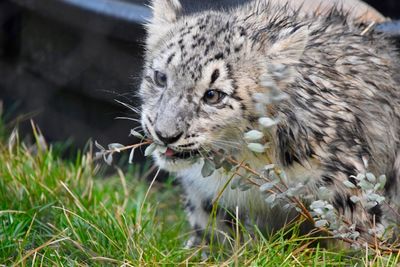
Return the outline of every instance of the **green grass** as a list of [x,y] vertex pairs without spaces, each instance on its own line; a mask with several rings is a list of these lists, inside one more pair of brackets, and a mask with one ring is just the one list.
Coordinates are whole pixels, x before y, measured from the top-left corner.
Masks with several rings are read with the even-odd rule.
[[125,174],[120,172],[111,177],[103,177],[97,173],[98,168],[89,154],[78,154],[73,162],[61,160],[51,148],[46,148],[45,143],[38,138],[36,145],[32,146],[23,145],[17,138],[10,144],[7,138],[0,139],[0,265],[63,266],[102,266],[106,265],[147,266],[191,265],[240,266],[343,266],[395,266],[399,259],[399,255],[376,256],[376,253],[348,253],[308,246],[309,239],[292,234],[284,238],[283,231],[267,238],[261,235],[247,236],[248,242],[238,242],[232,239],[232,244],[221,248],[213,247],[207,260],[201,259],[201,248],[187,250],[182,247],[190,233],[179,197],[180,189],[171,183],[154,183],[149,190],[149,183],[145,181],[133,170]]

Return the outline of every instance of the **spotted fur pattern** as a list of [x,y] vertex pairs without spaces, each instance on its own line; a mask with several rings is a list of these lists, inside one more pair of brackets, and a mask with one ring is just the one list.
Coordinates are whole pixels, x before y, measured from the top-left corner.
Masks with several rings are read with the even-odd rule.
[[[268,132],[271,148],[268,153],[287,173],[289,185],[303,181],[313,196],[321,185],[332,190],[331,203],[345,219],[356,224],[361,231],[370,227],[372,222],[385,223],[388,219],[381,215],[390,213],[382,206],[367,210],[349,200],[351,195],[362,195],[361,191],[343,186],[344,181],[356,182],[351,176],[365,171],[387,175],[388,181],[384,193],[389,203],[399,203],[400,175],[400,78],[399,57],[392,42],[387,37],[351,20],[342,12],[335,9],[321,16],[305,15],[299,10],[291,10],[288,5],[270,5],[267,1],[259,0],[236,9],[224,11],[207,11],[186,16],[178,0],[152,0],[154,16],[148,23],[146,62],[140,93],[143,101],[142,123],[147,135],[156,142],[162,143],[160,136],[178,138],[167,145],[175,151],[191,151],[225,148],[238,160],[247,162],[256,169],[265,165],[265,157],[248,151],[243,136],[244,132],[257,127],[257,113],[253,93],[266,92],[275,86],[290,97],[286,100],[267,108],[268,116],[280,118],[280,123]],[[208,225],[213,202],[231,176],[220,169],[204,179],[201,174],[202,158],[194,156],[188,159],[170,159],[156,151],[154,158],[160,167],[177,174],[184,188],[187,201],[186,205],[189,221],[196,233],[188,245],[197,244]],[[228,186],[220,198],[217,213],[219,229],[226,232],[232,224],[232,218],[237,216],[248,225],[256,225],[265,232],[277,230],[295,215],[278,207],[268,207],[257,187],[243,192]],[[220,91],[224,97],[213,105],[207,104],[204,95],[209,89]],[[155,76],[157,72],[164,74],[165,84],[158,85]]]

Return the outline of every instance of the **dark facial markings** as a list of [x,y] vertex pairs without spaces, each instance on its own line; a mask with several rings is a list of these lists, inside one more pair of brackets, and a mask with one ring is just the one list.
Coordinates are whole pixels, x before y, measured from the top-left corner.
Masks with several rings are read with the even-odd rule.
[[187,143],[189,144],[180,145],[177,147],[182,148],[187,148],[195,146],[195,143]]
[[213,73],[212,74],[211,79],[210,86],[219,78],[220,74],[220,73],[219,69],[215,69]]
[[153,83],[153,79],[148,75],[147,75],[143,78],[149,83]]
[[151,135],[150,131],[147,125],[145,123],[144,128],[144,129],[146,136],[150,137]]
[[214,56],[215,61],[216,60],[223,59],[224,58],[224,54],[222,52],[220,52],[218,53]]
[[176,54],[174,51],[168,58],[166,64],[169,65],[173,58],[174,58]]
[[148,116],[146,116],[147,120],[151,123],[149,124],[153,124],[153,123],[152,119]]
[[[241,36],[245,34],[245,30],[231,32],[229,22],[220,25],[216,30],[214,26],[219,24],[219,18],[209,16],[200,18],[194,25],[186,25],[180,29],[177,29],[177,33],[174,38],[169,40],[165,49],[161,51],[162,60],[166,69],[173,69],[183,81],[188,81],[194,84],[187,88],[182,88],[181,100],[193,106],[193,116],[205,118],[212,118],[213,114],[219,110],[224,109],[235,110],[238,106],[245,110],[242,99],[238,94],[237,86],[233,76],[232,69],[227,60],[231,57],[234,50],[242,49],[241,43],[236,44],[233,40],[235,36]],[[217,80],[221,79],[222,71],[225,79],[232,84],[228,87],[233,87],[233,91],[228,94],[224,92],[227,88],[219,88],[215,85]],[[225,63],[223,68],[219,67],[214,69],[209,77],[204,77],[203,69],[214,61],[219,61],[218,65]],[[202,88],[205,92],[195,92],[195,86],[201,78],[209,79],[209,83],[208,88]],[[165,77],[159,77],[158,86],[166,84]],[[217,38],[208,39],[210,34]],[[229,101],[223,101],[226,97],[230,97]],[[157,85],[155,79],[152,83]],[[209,105],[212,109],[204,107]],[[210,22],[209,20],[215,20],[215,22]],[[178,90],[178,88],[172,89],[170,90]]]

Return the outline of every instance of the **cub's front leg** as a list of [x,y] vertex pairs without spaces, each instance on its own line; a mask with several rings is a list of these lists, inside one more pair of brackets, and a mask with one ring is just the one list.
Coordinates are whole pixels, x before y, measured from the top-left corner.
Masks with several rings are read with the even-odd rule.
[[202,198],[198,195],[186,193],[185,202],[185,210],[187,214],[188,220],[192,229],[192,233],[185,245],[186,248],[191,248],[199,245],[203,243],[208,244],[211,242],[216,242],[222,245],[231,236],[232,230],[235,224],[235,219],[234,214],[231,213],[213,205],[213,200],[210,198]]

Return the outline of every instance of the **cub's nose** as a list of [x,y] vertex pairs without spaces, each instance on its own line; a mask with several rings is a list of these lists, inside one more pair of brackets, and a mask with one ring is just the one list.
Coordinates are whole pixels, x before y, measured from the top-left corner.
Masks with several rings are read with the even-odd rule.
[[161,132],[156,130],[155,132],[159,140],[163,142],[166,145],[174,143],[180,139],[180,138],[183,134],[183,132],[181,132],[177,134],[170,136],[166,136],[161,133]]

